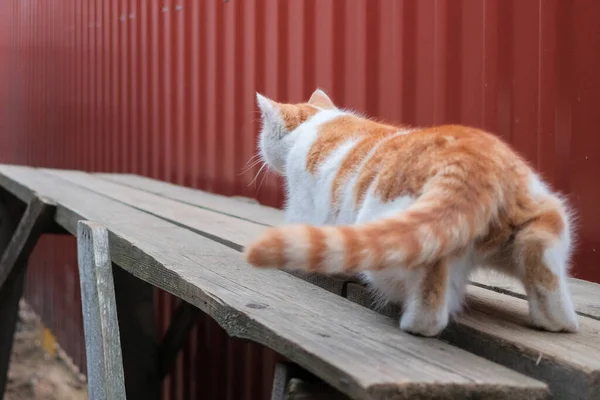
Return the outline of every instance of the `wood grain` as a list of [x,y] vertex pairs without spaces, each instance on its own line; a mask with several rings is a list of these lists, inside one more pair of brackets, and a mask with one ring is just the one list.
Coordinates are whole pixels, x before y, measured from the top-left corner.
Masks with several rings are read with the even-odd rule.
[[283,363],[277,363],[275,367],[273,379],[273,385],[271,395],[271,400],[285,400],[287,386],[291,378],[291,373],[290,369],[289,364]]
[[91,399],[124,399],[126,394],[122,355],[112,270],[109,251],[108,233],[104,227],[95,223],[80,221],[78,227],[77,243],[78,247],[78,263],[79,269],[86,351],[88,391]]
[[[575,306],[579,315],[600,320],[600,301],[597,300],[600,298],[600,285],[595,283],[573,278],[568,278],[569,286]],[[477,272],[470,278],[473,285],[492,290],[501,293],[524,299],[526,296],[522,283],[513,278],[496,273],[482,270]]]
[[[217,213],[210,210],[162,196],[149,193],[96,177],[81,171],[70,171],[45,169],[44,172],[97,192],[141,210],[191,230],[206,237],[240,251],[246,245],[264,231],[265,226],[252,222],[247,219],[237,219],[225,214]],[[337,294],[341,294],[346,280],[315,274],[307,274],[299,272],[292,274]],[[186,215],[193,215],[194,220],[201,221],[200,226],[187,219]],[[235,204],[240,205],[239,200],[232,200]],[[241,207],[236,207],[233,211],[239,211]]]
[[274,208],[262,205],[255,200],[249,198],[239,197],[228,197],[201,191],[137,175],[123,174],[94,174],[94,175],[135,188],[192,205],[214,211],[241,219],[254,222],[262,225],[273,226],[282,224],[284,221],[283,213],[279,210]]
[[544,384],[434,339],[419,338],[400,332],[395,321],[280,271],[262,271],[251,268],[242,262],[237,251],[170,223],[49,175],[17,167],[0,166],[0,182],[17,181],[30,190],[49,197],[57,202],[57,221],[69,231],[83,218],[102,222],[108,228],[112,260],[136,276],[193,304],[210,315],[231,335],[256,341],[272,348],[353,398],[464,398],[468,397],[525,399],[544,398],[548,392]]
[[[98,176],[171,199],[180,201],[220,213],[237,217],[263,225],[272,226],[280,225],[284,222],[283,212],[277,209],[260,205],[246,200],[242,201],[238,198],[222,196],[187,188],[157,180],[133,175],[111,174],[97,174]],[[600,320],[600,284],[584,281],[579,279],[571,278],[569,284],[575,307],[580,315]],[[496,274],[482,272],[474,275],[471,280],[473,284],[516,297],[525,298],[525,293],[521,284],[513,279]]]

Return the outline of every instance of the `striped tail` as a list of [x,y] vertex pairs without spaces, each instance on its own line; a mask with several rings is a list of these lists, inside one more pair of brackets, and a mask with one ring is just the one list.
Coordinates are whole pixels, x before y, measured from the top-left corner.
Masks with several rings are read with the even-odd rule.
[[329,274],[350,273],[388,268],[409,268],[434,262],[470,245],[475,238],[486,233],[496,209],[488,193],[466,193],[449,196],[442,190],[435,190],[420,197],[412,206],[395,216],[364,224],[339,226],[323,226],[293,225],[269,229],[265,234],[245,249],[246,260],[254,266],[261,268],[277,268]]

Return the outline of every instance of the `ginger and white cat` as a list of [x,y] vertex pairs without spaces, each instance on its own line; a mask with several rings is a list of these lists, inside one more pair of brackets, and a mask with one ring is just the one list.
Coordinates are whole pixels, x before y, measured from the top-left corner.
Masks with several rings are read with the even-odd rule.
[[286,217],[290,225],[270,229],[245,250],[247,260],[254,266],[330,274],[358,274],[385,300],[401,304],[404,310],[400,322],[400,329],[425,336],[436,336],[448,325],[449,317],[460,310],[469,274],[478,267],[487,267],[519,278],[526,288],[532,324],[550,331],[578,331],[578,321],[566,282],[571,246],[571,224],[568,210],[563,200],[551,190],[520,156],[493,134],[469,127],[453,125],[418,128],[382,124],[336,107],[324,92],[317,89],[306,104],[281,104],[257,94],[257,99],[262,115],[262,129],[259,142],[260,154],[269,167],[285,177],[287,192]]

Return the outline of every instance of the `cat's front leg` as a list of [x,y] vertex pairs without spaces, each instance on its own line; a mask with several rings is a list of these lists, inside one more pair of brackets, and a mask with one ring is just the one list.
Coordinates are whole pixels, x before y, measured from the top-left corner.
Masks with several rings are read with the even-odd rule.
[[406,286],[407,291],[404,306],[404,311],[400,320],[400,328],[405,331],[424,336],[435,336],[442,332],[447,325],[449,320],[448,293],[448,263],[445,259],[434,264],[420,267],[416,269],[407,277]]

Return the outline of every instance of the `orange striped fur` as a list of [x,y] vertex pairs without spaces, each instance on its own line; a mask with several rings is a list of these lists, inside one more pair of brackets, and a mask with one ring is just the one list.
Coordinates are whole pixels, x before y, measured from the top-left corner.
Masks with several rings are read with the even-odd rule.
[[258,94],[263,120],[260,142],[260,152],[267,165],[285,176],[288,192],[287,217],[291,225],[269,229],[245,250],[248,262],[256,267],[289,269],[329,274],[360,274],[383,299],[403,303],[406,311],[400,324],[407,331],[430,336],[438,333],[446,326],[449,316],[460,309],[464,290],[452,288],[466,285],[469,273],[476,267],[486,266],[521,278],[529,292],[533,323],[549,330],[577,331],[577,322],[565,280],[571,248],[571,226],[565,201],[549,189],[523,158],[493,134],[467,126],[451,125],[422,128],[383,124],[337,108],[324,92],[317,90],[305,104],[279,104]]

